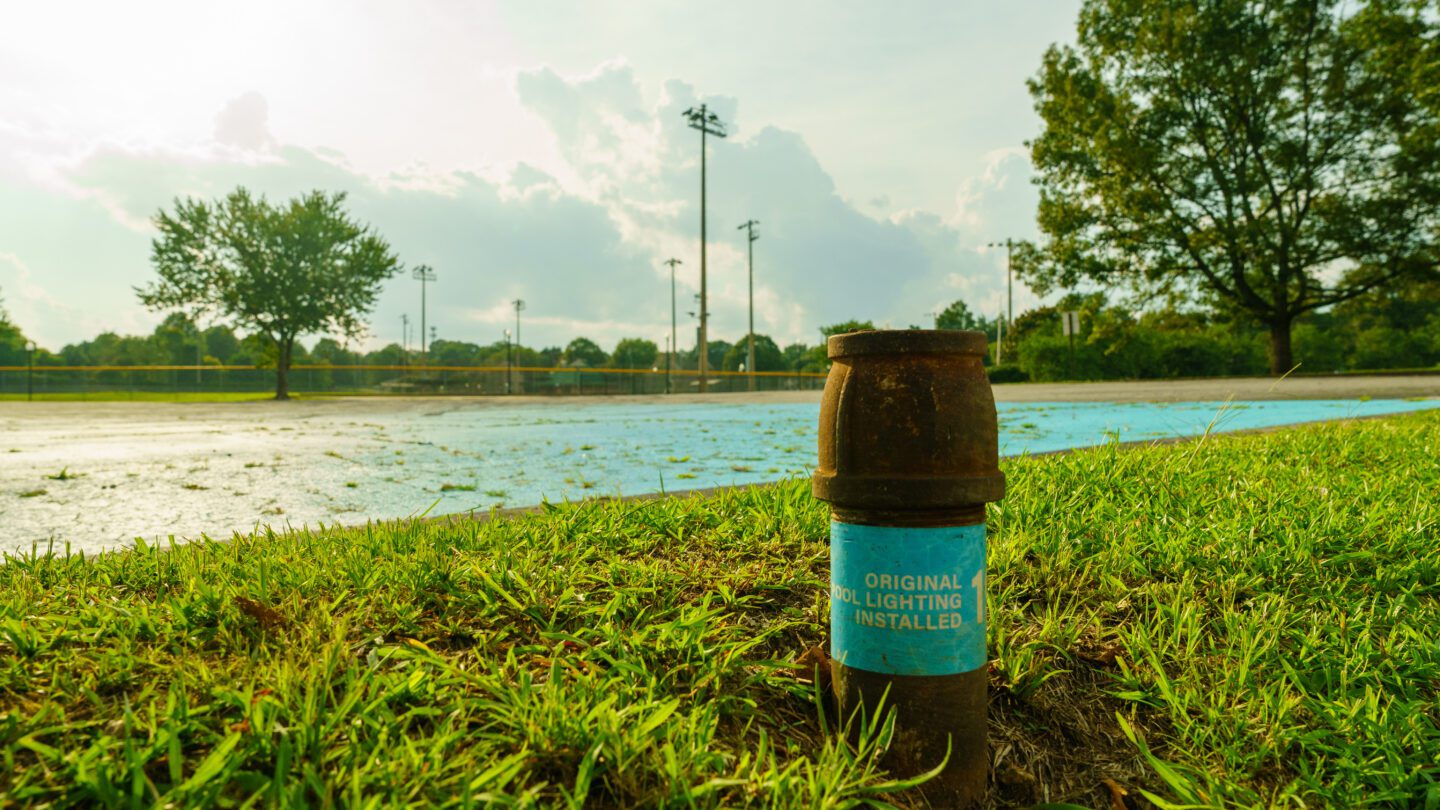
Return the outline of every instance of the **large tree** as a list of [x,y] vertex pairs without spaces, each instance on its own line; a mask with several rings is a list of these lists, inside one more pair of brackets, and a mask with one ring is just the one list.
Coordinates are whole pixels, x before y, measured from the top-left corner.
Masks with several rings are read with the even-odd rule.
[[1030,88],[1045,130],[1030,146],[1041,194],[1038,222],[1046,238],[1036,259],[1016,266],[1040,290],[1088,281],[1131,289],[1141,296],[1198,297],[1225,309],[1246,312],[1269,327],[1272,373],[1292,367],[1291,324],[1298,315],[1436,271],[1440,216],[1440,49],[1435,18],[1421,1],[1375,0],[1359,7],[1328,0],[1086,0],[1081,10],[1076,47],[1050,47]]
[[276,399],[288,399],[288,374],[299,335],[327,332],[358,338],[363,329],[362,317],[373,305],[383,281],[401,268],[386,242],[369,228],[354,222],[343,209],[344,194],[315,191],[277,206],[241,187],[223,199],[211,202],[193,199],[176,200],[173,212],[160,211],[153,220],[160,234],[152,241],[152,258],[161,280],[136,290],[142,302],[153,309],[206,309],[269,338],[276,351]]

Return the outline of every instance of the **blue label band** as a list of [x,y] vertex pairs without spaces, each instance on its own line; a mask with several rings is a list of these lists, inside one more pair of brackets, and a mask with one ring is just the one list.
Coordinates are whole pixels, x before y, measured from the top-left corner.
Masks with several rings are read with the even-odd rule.
[[978,669],[986,664],[985,601],[985,525],[928,528],[885,527],[831,522],[831,601],[832,657],[852,668],[893,675],[951,675]]

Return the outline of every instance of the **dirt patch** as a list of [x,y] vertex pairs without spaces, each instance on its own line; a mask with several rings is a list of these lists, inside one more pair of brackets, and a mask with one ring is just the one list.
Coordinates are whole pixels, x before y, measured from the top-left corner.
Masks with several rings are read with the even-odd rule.
[[1140,794],[1139,787],[1152,789],[1148,766],[1117,723],[1117,712],[1126,716],[1133,727],[1152,741],[1166,738],[1164,723],[1147,712],[1136,714],[1136,704],[1117,700],[1106,693],[1113,686],[1102,666],[1080,662],[1071,670],[1051,678],[1029,695],[1019,696],[992,679],[989,709],[989,743],[991,762],[990,807],[1030,807],[1037,803],[1064,802],[1115,810],[1152,807]]

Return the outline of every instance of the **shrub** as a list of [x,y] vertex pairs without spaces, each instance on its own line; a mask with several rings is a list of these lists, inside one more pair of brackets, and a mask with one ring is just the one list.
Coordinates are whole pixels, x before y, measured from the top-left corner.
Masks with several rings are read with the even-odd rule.
[[1101,347],[1082,339],[1075,340],[1073,364],[1069,339],[1062,336],[1034,335],[1020,342],[1018,367],[1032,380],[1041,381],[1079,380],[1099,380],[1108,376],[1104,367],[1105,360]]

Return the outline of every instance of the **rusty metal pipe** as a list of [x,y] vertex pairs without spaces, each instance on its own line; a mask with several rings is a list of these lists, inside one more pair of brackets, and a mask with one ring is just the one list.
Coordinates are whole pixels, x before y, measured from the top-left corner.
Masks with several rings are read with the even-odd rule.
[[998,431],[993,395],[982,361],[988,347],[983,332],[939,330],[858,331],[828,338],[831,366],[821,406],[818,465],[812,481],[814,496],[831,504],[831,648],[833,681],[843,718],[884,701],[895,711],[895,733],[883,763],[898,776],[914,776],[937,767],[950,752],[945,769],[921,789],[936,807],[974,807],[985,799],[988,764],[986,743],[985,504],[1003,498],[1004,478],[998,467]]

